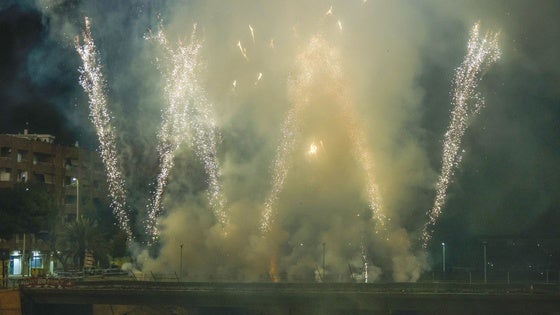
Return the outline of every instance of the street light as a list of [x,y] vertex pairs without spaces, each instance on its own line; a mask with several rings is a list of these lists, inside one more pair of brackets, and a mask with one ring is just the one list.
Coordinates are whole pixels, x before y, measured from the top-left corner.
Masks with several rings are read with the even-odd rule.
[[445,276],[446,267],[445,262],[446,257],[445,252],[446,249],[445,244],[444,242],[441,243],[442,247],[442,251],[443,263],[443,269],[442,267],[444,275]]
[[179,279],[182,279],[182,256],[183,248],[183,244],[180,244],[180,266]]
[[78,221],[79,215],[79,180],[75,177],[73,177],[72,180],[73,183],[76,183],[76,221]]
[[487,242],[485,241],[483,241],[483,245],[484,263],[484,283],[487,283]]
[[323,282],[325,282],[325,247],[326,245],[324,241],[322,244],[323,253],[322,261],[323,273],[322,271],[323,275]]

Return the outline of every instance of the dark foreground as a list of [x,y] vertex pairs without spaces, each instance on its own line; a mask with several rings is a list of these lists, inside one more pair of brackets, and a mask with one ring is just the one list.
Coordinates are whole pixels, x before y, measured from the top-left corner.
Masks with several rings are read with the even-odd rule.
[[20,288],[23,315],[46,314],[241,314],[515,314],[560,314],[560,287],[556,284],[469,284],[447,283],[397,283],[375,284],[333,283],[189,283],[122,281],[95,281],[97,282],[36,283]]

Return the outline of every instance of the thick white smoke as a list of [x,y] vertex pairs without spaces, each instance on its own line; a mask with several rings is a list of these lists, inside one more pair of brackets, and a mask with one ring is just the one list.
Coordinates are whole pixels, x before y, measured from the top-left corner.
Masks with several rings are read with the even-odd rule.
[[[194,280],[315,280],[325,274],[331,281],[349,281],[354,273],[368,265],[368,280],[416,281],[428,267],[426,254],[419,248],[419,230],[423,226],[437,174],[437,163],[430,162],[423,123],[424,118],[423,98],[425,91],[419,84],[425,58],[434,43],[428,42],[429,16],[447,11],[438,4],[403,1],[333,1],[315,0],[259,1],[243,0],[232,2],[212,1],[135,2],[134,19],[117,3],[114,11],[105,15],[93,4],[82,3],[73,13],[91,15],[93,35],[100,34],[98,46],[104,57],[109,85],[122,146],[120,152],[129,163],[125,167],[141,222],[150,191],[149,186],[157,175],[156,136],[165,102],[163,77],[156,65],[164,60],[152,43],[141,40],[147,32],[162,23],[171,45],[189,41],[194,23],[198,25],[197,38],[201,39],[200,64],[197,81],[211,104],[219,140],[217,155],[229,224],[224,227],[214,217],[208,199],[208,176],[194,146],[183,144],[177,152],[162,202],[165,212],[159,219],[161,248],[156,258],[142,253],[136,259],[145,272],[177,272],[182,257],[184,278]],[[290,86],[302,71],[296,60],[318,36],[339,57],[325,60],[325,68],[334,66],[339,70],[334,77],[329,71],[315,71],[312,84],[295,94]],[[274,217],[266,234],[259,229],[266,201],[275,180],[273,162],[286,133],[293,137],[285,164],[286,174],[274,203]],[[61,2],[43,0],[41,4],[64,33],[71,31],[72,21],[58,19]],[[373,181],[377,187],[386,224],[383,228],[372,217],[371,197],[368,188]],[[298,102],[305,103],[291,131],[282,130],[289,111]],[[373,171],[367,173],[364,161],[370,162]],[[120,42],[110,42],[117,35],[127,39]],[[466,18],[465,37],[470,26]],[[146,186],[142,192],[132,188]],[[358,133],[364,141],[354,140]],[[357,142],[364,146],[356,150]]]
[[[417,187],[428,187],[434,175],[428,164],[425,153],[414,132],[420,128],[422,92],[415,82],[421,69],[420,52],[424,44],[423,22],[413,7],[405,2],[377,3],[349,2],[332,4],[321,1],[301,3],[294,1],[255,5],[252,1],[238,2],[233,6],[211,1],[193,5],[177,6],[166,24],[171,38],[186,40],[186,32],[196,22],[204,38],[201,56],[206,63],[201,78],[215,107],[222,139],[221,172],[231,218],[226,237],[221,234],[204,197],[205,186],[185,194],[185,187],[193,187],[205,178],[194,162],[176,166],[172,173],[165,203],[170,215],[161,220],[162,249],[159,258],[142,262],[144,270],[177,270],[179,245],[183,243],[184,266],[192,280],[216,277],[252,280],[263,278],[293,280],[313,280],[317,273],[322,275],[323,242],[325,246],[326,271],[330,280],[350,281],[350,269],[360,270],[368,262],[369,282],[379,278],[414,282],[427,267],[424,257],[414,251],[415,241],[401,225],[401,209],[410,203]],[[285,166],[286,176],[274,206],[275,216],[269,233],[262,235],[258,228],[265,200],[275,180],[272,161],[281,142],[283,123],[290,108],[297,102],[306,102],[288,133],[293,141]],[[339,58],[325,61],[324,67],[337,67],[335,78],[329,71],[314,71],[313,84],[295,93],[289,91],[288,82],[302,73],[297,59],[317,35],[325,42],[325,50],[334,50]],[[389,220],[383,230],[373,222],[367,191],[368,179],[356,152],[371,152],[373,181],[378,185],[383,201],[382,211]],[[363,130],[366,148],[355,149],[354,129]],[[185,152],[177,159],[196,159],[192,148],[184,148]],[[349,123],[349,109],[360,118]],[[367,253],[362,259],[364,247]]]

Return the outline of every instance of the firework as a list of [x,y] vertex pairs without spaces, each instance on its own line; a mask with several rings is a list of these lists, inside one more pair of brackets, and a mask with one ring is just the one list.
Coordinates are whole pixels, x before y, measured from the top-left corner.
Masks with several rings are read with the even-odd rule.
[[[297,61],[298,75],[289,80],[289,96],[293,104],[282,126],[282,138],[277,149],[273,167],[272,188],[265,202],[260,228],[262,232],[270,231],[271,225],[275,218],[275,205],[282,190],[287,177],[292,155],[297,139],[297,133],[301,113],[309,104],[311,86],[318,77],[325,76],[332,81],[332,89],[336,94],[336,98],[341,107],[342,117],[349,132],[353,147],[353,152],[365,172],[367,189],[368,202],[373,214],[373,218],[378,222],[380,226],[384,226],[385,218],[381,212],[379,192],[374,180],[372,157],[366,147],[365,134],[357,117],[349,103],[345,85],[342,76],[338,52],[328,45],[327,41],[317,36],[312,38],[306,50],[298,56]],[[316,145],[311,147],[309,152],[316,151]]]
[[364,239],[361,244],[361,256],[363,264],[364,283],[368,283],[369,278],[368,263],[368,256],[367,247]]
[[106,171],[109,192],[111,199],[111,207],[118,221],[120,227],[126,234],[129,240],[133,239],[132,232],[127,211],[125,182],[123,178],[118,157],[116,148],[114,128],[111,121],[111,116],[107,107],[107,101],[105,93],[105,84],[96,47],[90,29],[90,23],[87,17],[85,19],[85,29],[82,33],[83,41],[81,45],[79,35],[75,39],[75,47],[82,61],[82,66],[78,69],[80,74],[79,82],[89,98],[89,103],[90,117],[95,129],[100,144],[99,147],[100,154]]
[[501,57],[497,41],[499,33],[487,33],[481,37],[479,33],[479,25],[477,21],[471,30],[466,57],[462,64],[457,68],[454,80],[453,105],[450,124],[444,136],[443,152],[441,172],[436,185],[436,195],[434,205],[428,212],[428,220],[424,226],[422,237],[423,246],[426,247],[433,231],[433,227],[442,211],[446,198],[446,194],[453,175],[460,162],[460,149],[463,136],[470,120],[479,113],[484,104],[484,99],[477,90],[477,86],[486,70]]
[[272,187],[266,199],[260,225],[260,230],[264,233],[270,231],[275,215],[274,210],[280,193],[283,189],[285,181],[287,177],[289,166],[291,161],[290,157],[296,142],[296,133],[295,128],[299,122],[299,115],[301,108],[304,104],[296,103],[296,106],[290,110],[282,126],[282,138],[280,144],[277,149],[275,158],[273,164]]
[[198,76],[200,42],[195,38],[196,26],[195,24],[189,45],[178,43],[176,48],[171,47],[161,26],[156,35],[152,34],[146,38],[152,40],[160,44],[166,54],[164,60],[158,60],[165,82],[165,92],[167,105],[162,114],[162,124],[158,134],[159,143],[158,148],[160,159],[160,172],[157,178],[156,186],[148,210],[146,231],[153,241],[158,238],[157,220],[163,211],[162,198],[170,172],[174,165],[174,158],[180,146],[186,141],[195,148],[196,155],[202,161],[208,176],[208,185],[209,203],[218,221],[223,227],[226,223],[226,216],[224,211],[225,203],[219,182],[219,171],[217,159],[217,137],[212,112],[212,107],[208,101],[204,90],[200,84]]
[[352,145],[352,152],[363,170],[366,181],[366,192],[368,204],[372,214],[372,218],[377,224],[376,234],[380,231],[385,231],[385,226],[387,219],[382,210],[381,206],[382,202],[379,190],[375,180],[374,163],[367,145],[367,143],[364,131],[356,113],[347,101],[347,97],[344,97],[341,101],[343,105],[342,112],[346,128],[348,131]]

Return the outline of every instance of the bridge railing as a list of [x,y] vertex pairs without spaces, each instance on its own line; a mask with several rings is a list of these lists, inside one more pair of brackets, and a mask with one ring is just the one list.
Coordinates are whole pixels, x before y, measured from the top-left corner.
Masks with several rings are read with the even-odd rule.
[[23,287],[30,287],[51,288],[64,288],[75,287],[76,282],[82,280],[79,278],[64,278],[42,277],[27,277],[18,279],[18,287],[22,288]]

